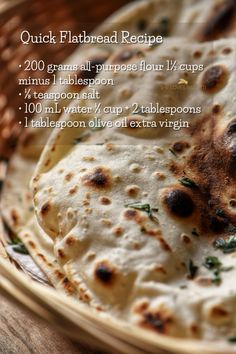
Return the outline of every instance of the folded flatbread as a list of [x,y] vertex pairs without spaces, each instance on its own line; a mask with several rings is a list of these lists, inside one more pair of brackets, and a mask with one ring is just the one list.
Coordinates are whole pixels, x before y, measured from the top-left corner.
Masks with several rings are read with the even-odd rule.
[[[189,65],[183,72],[165,70],[160,74],[147,71],[135,74],[123,71],[116,75],[116,91],[108,93],[109,88],[100,88],[103,106],[120,106],[124,109],[122,114],[100,114],[102,122],[128,120],[128,126],[121,128],[105,128],[101,130],[59,129],[54,131],[41,157],[32,182],[36,214],[40,225],[53,241],[55,256],[84,301],[98,309],[163,334],[212,340],[224,340],[235,334],[235,288],[232,280],[235,276],[235,240],[232,234],[236,220],[234,206],[236,197],[234,192],[235,172],[234,135],[235,65],[235,41],[231,39],[198,44],[172,38],[156,48],[134,47],[124,48],[113,54],[107,64],[122,61],[122,53],[130,51],[129,63],[139,63],[143,60],[150,64],[162,64],[171,59]],[[128,108],[136,101],[142,107],[148,107],[151,102],[165,108],[178,107],[178,113],[148,113],[144,111],[134,115]],[[132,121],[157,123],[157,128],[132,128]],[[87,121],[94,119],[93,114],[83,116],[74,114],[60,119]],[[193,65],[200,65],[204,68],[192,73]],[[89,101],[79,103],[92,107],[95,102]],[[183,76],[188,83],[182,87],[180,80]],[[112,73],[104,72],[98,77],[108,77]],[[180,128],[180,121],[188,123]],[[168,124],[161,127],[160,122]]]

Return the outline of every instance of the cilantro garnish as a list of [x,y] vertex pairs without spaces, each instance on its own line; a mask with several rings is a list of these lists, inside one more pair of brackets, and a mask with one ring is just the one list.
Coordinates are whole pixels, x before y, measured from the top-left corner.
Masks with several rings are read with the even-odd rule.
[[219,249],[223,251],[223,253],[231,253],[236,251],[236,236],[234,235],[232,236],[231,236],[226,239],[222,238],[218,238],[214,243],[215,248]]
[[179,182],[186,187],[191,188],[198,188],[197,184],[192,180],[187,177],[184,177],[180,179]]
[[189,275],[188,273],[190,279],[193,279],[196,275],[198,271],[198,269],[199,267],[195,265],[194,264],[192,260],[190,258],[188,265],[188,271]]
[[150,204],[141,204],[137,202],[137,203],[126,204],[125,207],[127,207],[139,210],[146,212],[151,220],[157,223],[159,223],[157,218],[153,215],[154,212],[158,212],[158,209],[156,208],[151,208]]

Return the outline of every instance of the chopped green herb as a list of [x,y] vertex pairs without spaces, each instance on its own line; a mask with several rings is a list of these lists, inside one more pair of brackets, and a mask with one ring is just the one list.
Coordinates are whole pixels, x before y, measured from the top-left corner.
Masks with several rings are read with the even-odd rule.
[[190,260],[188,264],[188,271],[190,279],[193,279],[196,275],[198,271],[198,269],[199,267],[195,265],[194,264],[192,260]]
[[11,242],[8,244],[12,245],[12,248],[15,252],[23,254],[28,254],[28,252],[21,240],[15,235],[14,234],[11,238]]
[[192,232],[190,233],[194,236],[199,237],[199,233],[197,232],[196,228],[193,228]]
[[217,248],[221,248],[225,247],[226,243],[225,239],[221,238],[218,238],[218,239],[214,241],[214,246]]
[[184,177],[180,179],[179,182],[186,187],[191,188],[198,188],[198,187],[196,183],[190,179],[186,177]]
[[212,269],[218,268],[217,269],[222,265],[222,264],[217,257],[213,256],[209,256],[207,257],[206,257],[204,262],[203,264],[206,268],[211,270]]
[[10,244],[13,245],[21,244],[22,242],[18,237],[14,235],[14,236],[11,237],[11,241]]
[[232,266],[228,266],[230,267],[221,267],[220,271],[221,270],[223,272],[227,272],[232,270],[233,269],[235,268]]
[[148,214],[152,211],[151,210],[150,204],[139,204],[138,202],[136,203],[126,204],[125,207],[129,207],[140,210],[147,212]]
[[217,285],[219,285],[220,284],[222,280],[220,274],[222,273],[220,272],[225,272],[229,271],[233,269],[233,267],[222,267],[222,264],[217,257],[213,256],[209,256],[207,257],[206,257],[204,262],[203,264],[208,270],[212,270],[213,271],[211,280],[213,281],[211,282]]
[[221,282],[220,271],[219,269],[215,269],[213,272],[211,280],[213,281],[211,282],[217,285],[220,285]]
[[236,232],[236,226],[235,226],[231,224],[228,226],[227,232],[228,230],[229,234],[235,234]]
[[215,248],[220,249],[224,252],[222,253],[231,253],[236,251],[236,236],[234,235],[235,236],[231,236],[226,239],[222,238],[217,239],[214,243]]
[[149,216],[150,220],[151,220],[156,223],[159,224],[159,222],[157,218],[151,213]]
[[232,337],[228,337],[227,341],[228,339],[228,342],[232,343],[236,343],[236,336],[230,336]]
[[137,203],[126,204],[125,207],[128,207],[139,210],[146,212],[151,220],[157,223],[159,223],[157,218],[153,215],[153,212],[158,212],[158,209],[156,208],[151,208],[150,204],[141,204],[137,202]]
[[179,157],[178,156],[173,149],[169,148],[169,150],[175,157]]
[[215,210],[215,214],[220,217],[224,217],[223,218],[226,216],[224,212],[221,208],[216,208]]
[[160,210],[157,208],[151,208],[152,212],[158,212]]
[[12,246],[13,250],[18,253],[27,255],[28,254],[29,254],[27,249],[26,248],[23,243],[18,243],[20,244],[16,244]]

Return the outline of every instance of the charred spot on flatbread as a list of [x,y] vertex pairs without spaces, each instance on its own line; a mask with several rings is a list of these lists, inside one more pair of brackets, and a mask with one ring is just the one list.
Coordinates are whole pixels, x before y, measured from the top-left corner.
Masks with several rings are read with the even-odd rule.
[[95,278],[103,285],[108,286],[112,285],[115,279],[116,273],[116,272],[113,266],[107,261],[101,261],[103,262],[99,262],[96,266],[94,274],[95,274]]
[[143,318],[140,324],[142,327],[150,329],[155,331],[161,334],[167,334],[170,326],[174,321],[173,317],[169,314],[164,314],[166,313],[160,310],[158,311],[148,311],[144,312],[142,316]]
[[[87,62],[90,62],[90,70],[84,69],[78,71],[77,74],[79,78],[85,81],[86,80],[90,80],[94,79],[97,75],[98,74],[97,67],[98,66],[102,65],[107,60],[108,56],[109,55],[102,55],[100,56],[89,58],[86,60],[88,61],[83,64],[86,68],[87,64]],[[80,91],[81,89],[82,88],[86,86],[86,84],[82,85],[73,85],[73,84],[69,87],[73,90]]]
[[221,114],[221,112],[223,108],[221,105],[217,104],[213,105],[212,109],[212,113],[216,115],[218,115],[220,112]]
[[232,134],[236,133],[236,119],[234,119],[234,120],[230,122],[227,129],[227,133],[228,135],[232,135]]
[[164,203],[166,206],[171,215],[173,215],[179,217],[184,218],[188,217],[192,215],[195,207],[192,198],[188,192],[181,189],[175,189],[171,190],[165,195],[164,199]]
[[98,166],[89,173],[83,176],[82,179],[84,185],[91,188],[102,189],[106,189],[110,188],[112,183],[112,179],[110,170],[102,166]]
[[44,216],[50,211],[51,207],[51,206],[50,202],[46,202],[41,208],[41,214]]
[[137,129],[141,128],[139,126],[140,121],[142,124],[142,117],[138,116],[134,117],[136,116],[128,116],[127,119],[127,129]]
[[226,84],[228,80],[228,71],[226,67],[222,65],[214,65],[209,68],[203,73],[202,82],[202,90],[207,93],[211,94],[216,92],[222,89]]
[[73,177],[74,177],[74,173],[72,172],[70,172],[65,175],[65,180],[66,182],[70,182]]
[[[214,233],[218,233],[223,232],[225,228],[226,228],[228,224],[227,220],[214,216],[210,216],[209,219],[209,226],[210,230],[214,232]],[[206,216],[205,217],[206,219]]]
[[143,223],[147,218],[145,214],[144,216],[143,213],[142,213],[137,210],[133,209],[129,209],[124,212],[124,216],[126,220],[133,221],[139,224]]
[[236,125],[234,119],[226,126],[224,130],[218,133],[217,128],[218,119],[222,119],[225,113],[221,105],[218,115],[210,114],[204,116],[191,127],[191,134],[194,147],[186,161],[186,165],[182,168],[186,171],[190,171],[199,188],[193,192],[197,208],[200,212],[199,228],[205,233],[220,233],[226,230],[230,223],[235,225],[236,220],[234,212],[227,207],[227,200],[233,199],[231,185],[234,181],[236,176],[236,152],[235,137]]
[[185,141],[179,141],[175,143],[174,143],[172,147],[173,151],[177,153],[182,153],[187,149],[190,147],[189,143]]
[[94,79],[97,75],[97,66],[100,65],[104,64],[104,63],[107,59],[108,56],[102,56],[100,57],[95,57],[88,60],[90,62],[91,70],[82,70],[80,73],[80,77],[83,79]]
[[116,64],[117,63],[123,63],[128,62],[132,60],[136,57],[139,58],[137,57],[143,56],[142,51],[136,48],[129,47],[124,49],[123,49],[119,51],[119,53],[114,56],[112,60],[112,63]]
[[11,212],[11,219],[14,226],[18,226],[18,225],[20,221],[20,217],[16,209],[12,209]]
[[137,27],[138,31],[143,32],[141,31],[145,31],[148,25],[148,24],[147,20],[143,18],[144,19],[140,19],[137,23]]
[[212,12],[209,17],[205,22],[204,26],[201,30],[199,37],[199,41],[207,41],[217,39],[228,34],[234,26],[236,15],[236,4],[234,0],[228,0],[220,3],[215,6]]
[[215,305],[211,308],[210,309],[208,316],[209,316],[209,320],[213,322],[213,323],[217,323],[222,324],[230,319],[230,314],[228,310],[224,308],[220,303],[219,305]]

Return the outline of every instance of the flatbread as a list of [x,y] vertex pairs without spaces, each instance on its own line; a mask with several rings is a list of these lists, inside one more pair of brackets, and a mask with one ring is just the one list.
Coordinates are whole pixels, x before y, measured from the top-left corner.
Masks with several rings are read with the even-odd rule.
[[[28,182],[35,164],[51,131],[43,129],[27,130],[20,143],[18,151],[12,161],[3,195],[2,210],[6,221],[12,230],[20,236],[38,265],[42,268],[55,287],[61,288],[69,294],[78,292],[80,298],[97,308],[158,332],[178,336],[210,339],[221,338],[235,334],[234,311],[235,295],[230,282],[234,274],[233,270],[224,274],[224,289],[213,286],[209,274],[201,268],[195,281],[187,281],[185,275],[189,268],[190,256],[194,266],[212,251],[212,240],[219,231],[211,229],[225,224],[224,217],[213,216],[212,212],[219,204],[233,225],[234,219],[232,184],[234,180],[234,153],[232,136],[222,139],[224,131],[233,132],[233,128],[227,128],[235,114],[227,103],[234,100],[233,91],[235,79],[235,44],[233,40],[208,43],[203,45],[191,44],[175,38],[159,48],[134,47],[124,48],[112,55],[107,64],[122,61],[122,54],[131,51],[130,62],[140,62],[140,53],[151,62],[159,63],[169,58],[198,63],[203,61],[206,66],[204,73],[169,73],[164,76],[157,74],[154,81],[153,73],[143,75],[128,75],[122,72],[117,75],[117,91],[104,87],[102,105],[131,105],[135,100],[141,105],[157,101],[162,105],[202,105],[208,108],[204,114],[187,116],[186,120],[192,125],[190,131],[165,129],[104,129],[100,131],[66,129],[62,132],[55,131],[50,139],[41,159],[33,180],[37,216],[41,226],[35,220],[28,188]],[[184,1],[150,0],[129,5],[109,19],[95,33],[110,34],[113,30],[125,29],[135,34],[144,32],[168,36],[189,37],[198,41],[207,41],[223,37],[235,37],[235,1]],[[174,186],[186,195],[186,187],[179,185],[178,178],[184,177],[188,166],[188,177],[194,178],[201,186],[201,198],[188,191],[185,201],[192,200],[202,208],[202,199],[207,192],[214,196],[212,203],[205,211],[212,221],[212,225],[201,215],[186,216],[190,222],[181,222],[175,210],[162,206],[165,195]],[[92,57],[105,61],[112,53],[116,46],[84,46],[83,50],[76,51],[67,62],[71,64],[81,62]],[[161,118],[173,121],[174,116],[154,114],[132,116],[129,111],[123,116],[110,115],[109,119],[120,120],[129,114],[129,121],[157,121]],[[115,177],[110,189],[103,193],[103,172],[109,169]],[[222,178],[228,179],[223,191],[214,174],[216,169]],[[219,156],[226,158],[227,172],[219,163],[211,164]],[[71,115],[60,119],[89,120],[94,117]],[[234,265],[232,256],[224,256],[222,262],[225,267]],[[99,186],[89,186],[94,180],[93,175],[85,174],[91,169],[99,179]],[[211,235],[199,243],[197,238],[193,239],[191,233]],[[82,164],[76,186],[74,180],[74,171],[78,166],[78,160]],[[184,78],[188,83],[188,90],[180,89],[179,81]],[[76,212],[80,203],[85,217],[82,221]],[[106,170],[92,170],[97,160]],[[74,91],[74,87],[67,86],[60,89],[67,92]],[[46,100],[43,107],[54,107],[52,103]],[[91,107],[95,102],[87,101],[80,103]],[[153,216],[150,207],[160,210]],[[110,77],[110,73],[101,73],[101,77]],[[70,103],[59,101],[59,107]],[[204,167],[196,165],[198,158]],[[146,210],[136,208],[146,204]],[[107,116],[102,114],[101,119],[107,121]],[[202,287],[205,283],[206,287],[202,296]],[[91,228],[86,229],[87,219]],[[56,86],[51,91],[61,90]],[[95,205],[90,208],[91,199]],[[179,289],[187,285],[188,289]],[[56,121],[59,116],[52,116]],[[211,148],[213,153],[206,153]],[[210,175],[209,182],[204,182]],[[189,213],[183,208],[182,213]]]
[[[102,88],[102,106],[124,106],[136,101],[141,105],[158,102],[165,107],[171,104],[176,107],[203,107],[202,113],[173,115],[149,114],[141,116],[133,115],[129,120],[163,121],[174,122],[181,118],[189,122],[189,127],[177,130],[170,128],[156,129],[154,135],[147,135],[145,129],[109,128],[97,131],[75,145],[76,134],[82,134],[75,129],[55,130],[44,150],[32,181],[36,214],[41,226],[54,242],[54,253],[68,277],[87,303],[112,315],[163,334],[203,339],[211,341],[224,340],[235,335],[235,305],[236,293],[233,281],[235,274],[235,252],[223,253],[222,242],[229,242],[230,230],[235,225],[234,196],[235,171],[234,166],[234,118],[235,56],[235,41],[231,39],[201,44],[192,44],[175,39],[170,39],[160,46],[152,49],[132,47],[131,63],[138,63],[144,58],[149,63],[161,63],[168,58],[188,64],[203,63],[205,69],[194,73],[164,72],[162,77],[147,72],[130,76],[128,72],[120,72],[116,77],[116,90],[108,95],[107,88]],[[105,114],[100,117],[103,121],[124,119],[125,113],[117,117]],[[188,83],[184,90],[177,85],[183,74]],[[119,92],[132,89],[132,95],[126,101]],[[111,63],[122,57],[120,50],[107,61]],[[66,119],[82,120],[81,115],[73,115]],[[99,77],[107,77],[110,73],[102,72]],[[93,117],[85,116],[88,121]],[[87,101],[87,106],[94,103]]]
[[[33,212],[32,197],[28,184],[35,167],[35,160],[23,158],[18,152],[11,160],[8,171],[8,177],[3,189],[1,206],[4,219],[11,231],[24,243],[33,259],[43,271],[53,286],[63,290],[66,293],[71,295],[76,293],[53,254],[53,242],[43,231],[39,226]],[[45,276],[43,276],[37,266],[29,262],[28,256],[17,253],[13,256],[14,248],[8,245],[7,250],[8,254],[30,275],[30,272],[28,268],[30,263],[32,268],[31,275],[45,281]]]

